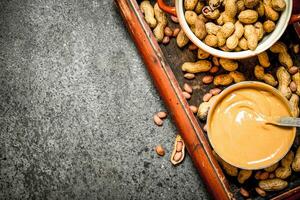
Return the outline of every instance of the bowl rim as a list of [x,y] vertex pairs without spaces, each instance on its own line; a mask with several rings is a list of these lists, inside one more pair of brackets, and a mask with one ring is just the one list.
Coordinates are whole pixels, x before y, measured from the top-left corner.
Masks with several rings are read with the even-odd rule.
[[[276,24],[275,30],[267,36],[261,41],[259,42],[257,47],[254,51],[250,50],[243,51],[237,52],[227,52],[211,47],[207,45],[195,36],[195,35],[190,28],[185,19],[184,14],[183,0],[176,0],[175,3],[176,12],[178,17],[179,23],[186,35],[193,43],[201,49],[214,56],[230,59],[240,59],[252,57],[257,55],[267,50],[268,49],[279,40],[285,31],[289,23],[290,17],[291,19],[292,11],[293,1],[285,0],[286,4],[286,9],[282,12],[280,17]],[[282,26],[281,30],[278,26]]]
[[286,104],[289,109],[289,112],[292,117],[292,110],[288,100],[275,88],[265,83],[260,82],[256,81],[245,81],[243,82],[237,83],[228,87],[221,92],[211,106],[207,117],[207,135],[210,144],[214,150],[223,160],[232,165],[241,169],[252,170],[258,170],[271,166],[276,163],[280,161],[290,150],[292,146],[296,136],[296,129],[294,126],[293,131],[294,137],[289,145],[287,152],[283,154],[283,156],[278,159],[271,164],[257,168],[246,168],[242,166],[237,166],[236,164],[226,161],[217,151],[214,147],[216,146],[213,143],[209,133],[211,128],[210,126],[211,120],[213,114],[212,114],[219,102],[225,97],[232,92],[238,89],[250,87],[251,88],[255,88],[254,86],[258,84],[267,90],[271,92],[277,96]]

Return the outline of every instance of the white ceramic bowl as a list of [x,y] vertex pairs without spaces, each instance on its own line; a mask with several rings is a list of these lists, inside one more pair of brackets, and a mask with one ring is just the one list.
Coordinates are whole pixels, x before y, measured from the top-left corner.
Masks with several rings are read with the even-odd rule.
[[280,19],[276,22],[276,26],[275,30],[271,33],[265,36],[262,41],[260,41],[257,47],[254,51],[249,50],[245,51],[235,52],[227,52],[211,47],[207,45],[195,36],[195,35],[191,30],[185,19],[184,12],[185,12],[183,4],[184,0],[175,0],[176,14],[179,20],[179,23],[189,39],[196,45],[200,48],[209,53],[215,56],[220,57],[231,59],[239,59],[251,57],[256,55],[270,48],[274,43],[278,41],[286,29],[290,20],[292,12],[293,5],[293,1],[289,0],[285,0],[287,6],[285,10],[281,14]]

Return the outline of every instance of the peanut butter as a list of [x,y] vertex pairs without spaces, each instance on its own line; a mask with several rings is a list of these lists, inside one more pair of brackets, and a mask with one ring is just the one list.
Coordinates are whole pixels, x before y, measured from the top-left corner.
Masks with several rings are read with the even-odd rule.
[[227,89],[222,93],[211,110],[208,119],[208,136],[213,147],[217,154],[225,161],[237,167],[245,169],[260,169],[271,165],[279,161],[289,150],[295,138],[295,128],[285,128],[273,125],[267,123],[269,117],[278,116],[291,116],[291,112],[287,101],[283,99],[275,89],[262,83],[250,82],[246,82]]

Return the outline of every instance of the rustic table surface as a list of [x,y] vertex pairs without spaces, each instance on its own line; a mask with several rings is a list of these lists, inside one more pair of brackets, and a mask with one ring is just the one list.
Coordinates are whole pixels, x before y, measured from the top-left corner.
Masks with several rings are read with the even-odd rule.
[[[168,118],[163,127],[157,127],[153,124],[152,117],[155,112],[165,109],[157,93],[115,6],[112,0],[77,1],[73,0],[55,1],[32,1],[2,0],[0,4],[0,177],[0,199],[205,199],[209,198],[201,181],[188,156],[182,164],[177,167],[172,166],[169,160],[176,129]],[[158,157],[153,149],[158,144],[163,144],[167,152],[165,157]]]

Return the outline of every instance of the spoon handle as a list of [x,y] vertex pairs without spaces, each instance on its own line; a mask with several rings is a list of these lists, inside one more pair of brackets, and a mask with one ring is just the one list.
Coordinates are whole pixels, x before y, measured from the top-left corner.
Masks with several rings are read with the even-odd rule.
[[280,117],[276,122],[277,125],[281,126],[296,127],[300,127],[300,118],[286,117]]

